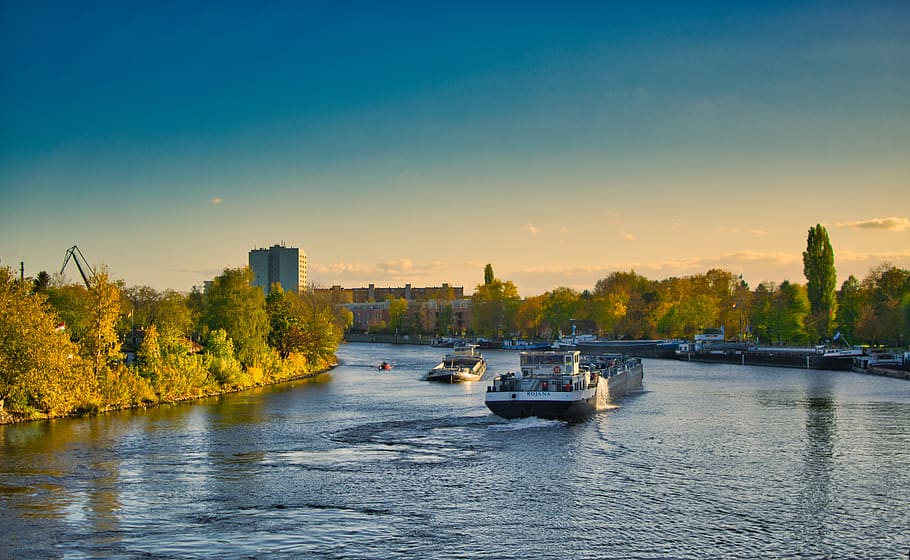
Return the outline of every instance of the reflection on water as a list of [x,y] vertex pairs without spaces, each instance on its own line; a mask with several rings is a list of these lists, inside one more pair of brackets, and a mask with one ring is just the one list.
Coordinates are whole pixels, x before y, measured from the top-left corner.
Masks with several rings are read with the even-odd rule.
[[[344,364],[316,383],[294,383],[187,404],[80,419],[0,426],[0,557],[228,557],[415,558],[487,557],[504,558],[905,557],[910,537],[904,513],[910,509],[910,383],[843,372],[816,372],[646,360],[645,392],[623,400],[618,407],[577,423],[528,419],[507,421],[489,414],[483,404],[485,382],[450,386],[419,381],[442,354],[441,349],[351,344],[340,349]],[[517,365],[516,353],[486,351],[490,377]],[[373,366],[383,360],[397,364],[393,371],[378,373]]]
[[806,447],[804,452],[803,489],[801,498],[804,532],[816,542],[824,542],[828,536],[827,518],[831,509],[831,477],[835,467],[834,462],[835,444],[837,440],[837,404],[829,376],[814,376],[809,378],[806,397],[802,403],[806,412]]

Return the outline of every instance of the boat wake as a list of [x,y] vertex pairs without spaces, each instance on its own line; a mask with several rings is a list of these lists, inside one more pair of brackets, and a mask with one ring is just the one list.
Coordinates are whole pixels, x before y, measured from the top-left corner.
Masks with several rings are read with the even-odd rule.
[[552,420],[535,417],[527,417],[499,423],[491,424],[488,426],[491,431],[504,432],[520,430],[560,427],[568,425],[568,422],[561,420]]

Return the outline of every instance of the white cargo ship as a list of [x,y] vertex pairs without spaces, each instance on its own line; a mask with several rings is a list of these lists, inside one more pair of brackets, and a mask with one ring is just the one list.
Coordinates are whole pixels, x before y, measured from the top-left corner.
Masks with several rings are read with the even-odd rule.
[[498,375],[487,389],[485,403],[493,413],[509,419],[533,416],[548,419],[565,419],[585,416],[607,407],[614,401],[631,391],[642,390],[643,367],[640,358],[628,357],[619,354],[584,356],[577,350],[562,351],[538,351],[520,352],[520,370]]

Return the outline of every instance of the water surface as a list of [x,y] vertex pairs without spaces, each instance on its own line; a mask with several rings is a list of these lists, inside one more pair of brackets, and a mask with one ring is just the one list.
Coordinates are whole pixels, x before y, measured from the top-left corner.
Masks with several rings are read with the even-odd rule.
[[[419,380],[441,357],[445,349],[353,343],[338,350],[343,364],[316,382],[296,382],[189,404],[98,416],[0,427],[0,557],[7,558],[669,558],[906,558],[910,544],[910,382],[858,374],[645,360],[644,392],[624,398],[619,406],[577,423],[528,419],[507,421],[490,414],[482,402],[488,377],[518,366],[515,352],[486,351],[490,369],[481,383],[444,385]],[[390,373],[375,370],[383,359],[395,364]]]

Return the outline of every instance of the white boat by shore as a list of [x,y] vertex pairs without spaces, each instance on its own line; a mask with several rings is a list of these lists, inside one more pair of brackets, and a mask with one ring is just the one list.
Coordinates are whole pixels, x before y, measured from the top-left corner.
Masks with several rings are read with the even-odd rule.
[[429,370],[426,380],[450,383],[479,381],[486,371],[487,365],[482,355],[476,351],[477,345],[456,346],[452,353],[445,356],[440,363]]

